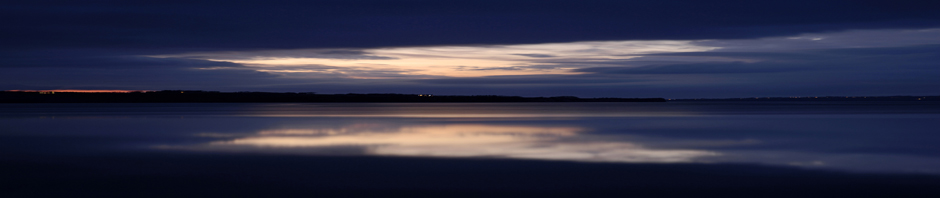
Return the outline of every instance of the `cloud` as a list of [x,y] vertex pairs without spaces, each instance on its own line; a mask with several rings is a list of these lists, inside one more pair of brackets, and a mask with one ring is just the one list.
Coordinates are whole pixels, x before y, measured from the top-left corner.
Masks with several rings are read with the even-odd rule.
[[[561,75],[497,75],[477,77],[452,77],[415,74],[406,68],[379,69],[367,67],[346,67],[323,65],[284,65],[266,68],[229,62],[173,57],[160,58],[99,52],[21,52],[10,57],[40,57],[53,55],[59,58],[31,62],[26,58],[4,63],[0,83],[6,89],[44,89],[67,88],[124,89],[203,89],[229,91],[259,90],[268,91],[314,91],[322,93],[424,93],[464,95],[485,94],[537,96],[574,95],[586,97],[713,97],[800,95],[878,95],[932,93],[927,85],[940,85],[935,76],[940,74],[937,64],[940,44],[901,47],[820,49],[745,52],[731,51],[716,51],[643,54],[639,56],[611,56],[619,53],[587,54],[593,56],[624,58],[581,58],[576,53],[558,57],[533,59],[532,65],[501,67],[476,67],[466,66],[461,69],[492,72],[500,69],[527,70],[573,68],[572,73]],[[345,54],[371,54],[347,50]],[[554,44],[548,46],[567,46]],[[32,64],[26,66],[17,63]]]
[[544,58],[555,57],[557,56],[546,54],[514,54],[512,55],[517,55],[522,56],[536,58]]
[[478,71],[497,70],[522,70],[525,68],[523,67],[485,67],[465,66],[458,66],[457,65],[456,70],[461,71]]
[[940,23],[940,2],[899,0],[889,3],[839,0],[823,1],[687,1],[683,0],[631,1],[494,0],[460,1],[415,0],[407,1],[361,0],[335,1],[297,1],[291,0],[255,1],[112,1],[76,2],[39,0],[0,3],[0,17],[7,19],[0,33],[0,88],[13,89],[91,88],[247,90],[272,91],[373,92],[534,95],[629,96],[641,94],[647,96],[789,94],[833,91],[837,93],[922,93],[936,82],[934,46],[909,47],[920,44],[940,44]]
[[712,51],[728,52],[765,52],[820,49],[843,48],[873,48],[896,47],[930,44],[940,44],[940,29],[891,29],[887,30],[852,30],[841,32],[815,33],[808,33],[784,37],[772,37],[755,39],[702,40],[693,42],[694,45],[719,47]]
[[160,58],[104,52],[74,51],[66,50],[64,51],[25,51],[2,55],[4,62],[0,62],[0,89],[127,89],[142,90],[181,89],[204,89],[208,87],[222,88],[227,87],[246,87],[266,84],[270,83],[277,84],[279,80],[277,75],[270,74],[247,69],[242,65],[237,63],[183,58]]
[[[688,41],[607,41],[510,45],[457,46],[440,46],[358,49],[311,49],[205,52],[154,56],[159,57],[184,57],[218,61],[236,62],[254,67],[259,71],[277,73],[288,76],[323,77],[323,73],[352,78],[423,78],[505,76],[559,74],[575,75],[581,72],[613,74],[712,74],[784,72],[813,69],[798,61],[830,61],[841,58],[832,51],[819,51],[834,48],[867,49],[873,46],[888,47],[914,43],[940,43],[940,31],[936,29],[919,30],[878,30],[852,31],[821,34],[805,34],[794,37],[778,37],[755,39]],[[814,45],[823,42],[814,38],[826,38],[825,44]],[[857,55],[842,58],[862,58]],[[872,53],[889,53],[883,50]],[[306,75],[297,75],[304,72],[312,74]],[[896,52],[902,48],[893,48]]]
[[575,71],[584,72],[612,74],[713,74],[736,73],[755,73],[778,72],[782,72],[802,70],[807,69],[803,67],[779,65],[751,64],[740,62],[724,63],[706,63],[684,64],[660,65],[637,67],[628,68],[618,67],[599,67],[579,69]]
[[[188,58],[239,63],[263,71],[276,73],[282,71],[293,73],[306,72],[321,72],[313,68],[307,69],[300,68],[306,66],[326,66],[340,69],[364,71],[370,70],[379,71],[397,71],[401,78],[452,77],[472,77],[502,75],[524,75],[571,74],[570,69],[590,66],[607,62],[634,58],[648,53],[705,51],[715,48],[690,45],[691,41],[597,41],[589,42],[555,43],[512,45],[445,46],[399,47],[362,49],[312,49],[206,52],[159,55],[151,57],[167,57]],[[566,64],[577,60],[584,64]],[[351,77],[366,78],[367,76],[348,75]],[[341,52],[342,57],[337,57],[334,52]]]
[[175,57],[199,59],[216,59],[239,60],[266,59],[306,58],[328,59],[351,60],[394,60],[399,58],[383,56],[377,56],[361,50],[355,49],[296,49],[292,50],[263,50],[241,51],[226,51],[198,52],[168,55],[157,55],[153,57]]
[[940,45],[921,45],[919,46],[879,48],[857,48],[793,51],[781,52],[695,52],[651,54],[650,57],[662,56],[671,57],[717,57],[732,60],[749,60],[744,61],[710,62],[686,64],[673,64],[651,65],[636,67],[602,67],[586,68],[575,70],[580,72],[632,74],[697,74],[786,72],[812,70],[818,71],[825,70],[849,70],[870,72],[880,70],[891,72],[899,72],[908,69],[918,69],[931,70],[940,69],[936,64],[940,49]]
[[565,85],[588,84],[626,83],[644,81],[637,79],[628,79],[604,78],[592,76],[572,75],[526,75],[522,76],[492,76],[482,77],[460,78],[445,78],[427,79],[411,80],[414,82],[435,84],[466,85],[491,86],[512,85],[539,85],[543,86],[548,85]]
[[67,68],[107,68],[118,69],[158,67],[167,68],[206,68],[213,67],[217,68],[222,67],[229,68],[242,67],[243,65],[231,62],[178,58],[157,58],[137,56],[113,56],[105,54],[96,56],[59,56],[47,57],[47,54],[33,56],[4,58],[5,62],[0,63],[0,68],[40,68],[44,67]]

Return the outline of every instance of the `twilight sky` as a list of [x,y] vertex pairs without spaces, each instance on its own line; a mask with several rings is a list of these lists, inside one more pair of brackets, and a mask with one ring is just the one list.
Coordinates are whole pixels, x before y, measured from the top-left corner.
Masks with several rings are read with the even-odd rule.
[[640,0],[622,1],[498,0],[336,0],[199,1],[189,0],[56,1],[35,0],[0,2],[0,18],[5,19],[0,29],[0,90],[91,89],[157,90],[188,89],[227,91],[277,91],[334,93],[427,93],[443,95],[488,95],[693,98],[710,97],[865,95],[939,95],[940,82],[940,1],[779,0]]

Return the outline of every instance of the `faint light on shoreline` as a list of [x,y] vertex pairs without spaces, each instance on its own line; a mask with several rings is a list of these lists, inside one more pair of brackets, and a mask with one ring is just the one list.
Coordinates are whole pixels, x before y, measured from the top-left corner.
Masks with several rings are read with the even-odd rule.
[[55,92],[66,93],[137,93],[152,92],[154,91],[146,90],[6,90],[6,92],[34,92],[47,93],[54,94]]

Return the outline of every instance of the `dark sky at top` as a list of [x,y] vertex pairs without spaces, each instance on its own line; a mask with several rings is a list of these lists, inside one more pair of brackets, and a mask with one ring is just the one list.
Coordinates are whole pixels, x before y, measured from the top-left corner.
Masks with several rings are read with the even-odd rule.
[[[174,1],[48,1],[36,0],[0,2],[0,44],[0,89],[133,89],[138,90],[193,89],[229,91],[309,91],[326,93],[375,92],[549,96],[557,95],[634,97],[724,97],[840,95],[936,95],[940,80],[940,31],[940,1],[780,0],[747,1],[737,0],[573,1],[545,0],[437,0],[233,1]],[[566,59],[564,54],[515,53],[522,58],[556,58],[549,61],[533,61],[526,65],[492,68],[467,63],[456,70],[494,70],[496,74],[483,76],[435,75],[407,70],[363,68],[316,63],[303,66],[305,74],[274,72],[241,62],[227,60],[266,57],[294,57],[338,60],[383,59],[393,60],[406,58],[376,54],[375,49],[452,46],[513,46],[519,44],[564,43],[581,41],[688,41],[690,45],[712,48],[696,51],[655,51],[627,59]],[[537,74],[499,73],[495,70],[546,71],[568,67],[565,74],[551,73]],[[240,58],[221,59],[237,54]]]

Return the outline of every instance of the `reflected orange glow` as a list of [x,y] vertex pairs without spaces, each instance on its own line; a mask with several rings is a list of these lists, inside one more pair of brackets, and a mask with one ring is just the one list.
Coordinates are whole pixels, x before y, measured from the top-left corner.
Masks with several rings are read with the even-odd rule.
[[515,135],[573,135],[584,129],[572,127],[540,127],[518,126],[501,126],[495,127],[492,125],[466,124],[461,124],[457,125],[439,125],[417,126],[395,128],[394,131],[383,131],[374,129],[349,127],[338,129],[288,129],[266,130],[257,133],[261,135],[332,135],[354,133],[379,133],[388,132],[409,133],[432,134],[492,134]]
[[211,142],[208,147],[215,149],[237,148],[243,150],[248,147],[267,151],[285,149],[307,148],[311,149],[341,146],[356,146],[367,148],[368,154],[377,155],[452,157],[496,157],[585,161],[635,162],[686,162],[698,157],[718,155],[712,152],[695,150],[662,150],[646,148],[635,143],[616,141],[565,141],[579,138],[586,129],[575,127],[555,127],[511,125],[461,124],[442,124],[440,125],[386,126],[378,125],[355,125],[337,128],[299,128],[264,130],[250,136],[221,141]]
[[143,90],[73,90],[64,89],[60,90],[8,90],[6,91],[13,92],[52,92],[73,93],[122,93],[143,92],[149,92],[151,91]]

